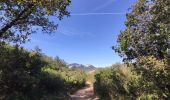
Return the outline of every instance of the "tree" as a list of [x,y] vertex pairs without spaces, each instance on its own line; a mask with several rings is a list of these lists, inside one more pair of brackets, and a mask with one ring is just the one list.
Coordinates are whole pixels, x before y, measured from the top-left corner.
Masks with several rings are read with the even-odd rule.
[[127,20],[125,24],[126,27],[124,31],[121,32],[118,38],[118,46],[113,47],[113,49],[121,55],[128,64],[129,68],[133,68],[133,72],[138,73],[136,74],[140,76],[139,84],[138,85],[138,89],[132,85],[132,91],[133,89],[140,90],[135,93],[139,93],[138,98],[141,99],[148,97],[154,99],[158,98],[161,99],[165,99],[170,98],[170,86],[169,84],[170,80],[169,75],[170,77],[170,67],[169,69],[170,61],[170,55],[168,52],[170,48],[170,4],[169,0],[138,0],[132,7],[130,11],[127,15]]
[[157,58],[158,59],[163,59],[169,56],[168,52],[167,52],[170,47],[170,12],[170,4],[169,0],[140,0],[132,7],[131,12],[127,14],[127,20],[125,24],[127,28],[123,31],[122,31],[118,38],[118,46],[112,48],[127,60],[132,60],[140,58],[142,56],[153,56]]
[[55,30],[57,29],[57,24],[51,21],[50,22],[49,16],[53,16],[58,17],[56,18],[60,20],[65,16],[69,16],[69,12],[67,10],[67,6],[69,6],[71,2],[70,0],[1,0],[0,3],[0,14],[1,12],[0,21],[1,21],[0,26],[0,40],[3,41],[17,42],[25,42],[28,38],[29,35],[36,32],[37,29],[41,29],[44,33],[50,33]]

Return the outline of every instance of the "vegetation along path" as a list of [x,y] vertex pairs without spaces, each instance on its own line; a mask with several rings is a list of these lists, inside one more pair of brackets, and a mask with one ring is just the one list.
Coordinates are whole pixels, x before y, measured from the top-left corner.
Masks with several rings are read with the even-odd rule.
[[90,82],[87,82],[86,85],[87,86],[83,88],[76,92],[76,93],[70,96],[72,97],[68,100],[100,100],[94,95],[93,86]]

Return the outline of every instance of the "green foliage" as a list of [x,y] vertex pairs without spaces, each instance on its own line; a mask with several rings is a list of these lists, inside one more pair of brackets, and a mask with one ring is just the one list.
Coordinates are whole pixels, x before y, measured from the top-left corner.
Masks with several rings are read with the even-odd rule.
[[49,17],[56,17],[56,20],[60,20],[65,16],[69,16],[69,12],[67,10],[67,6],[69,6],[71,2],[70,0],[1,0],[0,3],[0,14],[1,12],[0,21],[1,21],[0,28],[0,40],[3,40],[13,42],[25,42],[28,38],[29,35],[36,32],[39,29],[43,31],[45,33],[50,33],[55,30],[56,30],[58,25],[55,23],[49,20]]
[[[170,29],[169,25],[170,19],[170,4],[169,0],[138,0],[132,7],[131,11],[127,15],[127,20],[125,24],[126,26],[125,30],[121,32],[118,38],[118,46],[112,48],[117,52],[123,57],[128,67],[123,67],[120,64],[119,67],[109,68],[111,69],[105,69],[99,72],[96,76],[96,90],[101,89],[101,92],[96,91],[100,97],[109,97],[109,99],[124,99],[155,100],[161,100],[170,98],[170,67],[169,69],[170,61],[170,55],[169,51],[170,47]],[[106,90],[108,92],[101,93]],[[102,84],[102,80],[106,80],[103,82]]]
[[121,55],[126,60],[132,60],[140,58],[140,56],[153,56],[159,59],[163,59],[166,58],[168,54],[167,51],[170,47],[170,29],[169,25],[170,21],[170,4],[169,0],[138,0],[132,7],[130,11],[127,15],[127,20],[125,24],[126,26],[125,30],[121,32],[121,33],[118,38],[118,45],[117,47],[113,47],[113,49]]
[[106,99],[111,100],[118,99],[129,100],[133,99],[146,100],[151,100],[166,99],[170,98],[170,69],[166,61],[167,60],[159,60],[157,59],[153,56],[148,56],[144,57],[141,57],[137,64],[130,64],[126,65],[116,64],[109,68],[101,69],[99,71],[95,76],[95,80],[96,80],[94,84],[95,88],[94,88],[97,95],[102,99]]
[[98,73],[95,76],[95,80],[96,80],[94,84],[94,88],[96,93],[101,99],[105,99],[109,100],[114,99],[132,99],[136,97],[136,91],[138,88],[138,83],[141,76],[137,75],[135,75],[137,74],[131,71],[133,70],[124,65],[120,64],[115,64],[110,68],[100,69]]
[[156,95],[157,98],[161,98],[163,99],[170,98],[170,69],[166,61],[164,60],[159,60],[152,56],[148,56],[144,57],[141,57],[136,68],[135,67],[135,71],[139,73],[141,76],[142,74],[142,81],[140,82],[141,90],[146,91],[142,93],[146,93],[145,94],[147,93],[152,95],[152,94]]
[[89,71],[91,72],[87,72],[87,74],[86,81],[92,83],[94,83],[95,79],[94,81],[94,77],[96,73],[96,71]]
[[72,70],[68,68],[64,61],[63,61],[58,58],[54,59],[46,56],[41,53],[40,53],[39,49],[31,51],[28,51],[24,49],[17,46],[12,46],[2,43],[0,45],[0,95],[0,99],[4,100],[55,100],[60,97],[64,97],[66,96],[73,91],[80,88],[85,85],[85,80],[86,76],[84,72],[77,70]]
[[102,72],[97,73],[95,76],[94,90],[97,95],[102,99],[106,99],[111,98],[109,96],[109,94],[110,82],[111,84],[109,76],[111,75],[111,71],[109,67],[108,69],[104,69],[100,71]]

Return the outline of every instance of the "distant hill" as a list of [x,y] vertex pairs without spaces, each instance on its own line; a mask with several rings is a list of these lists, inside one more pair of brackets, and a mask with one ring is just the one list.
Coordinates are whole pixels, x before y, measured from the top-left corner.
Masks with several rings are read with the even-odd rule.
[[76,69],[80,69],[87,72],[92,71],[96,69],[93,65],[87,64],[85,65],[81,64],[74,63],[67,65],[70,67],[68,68]]

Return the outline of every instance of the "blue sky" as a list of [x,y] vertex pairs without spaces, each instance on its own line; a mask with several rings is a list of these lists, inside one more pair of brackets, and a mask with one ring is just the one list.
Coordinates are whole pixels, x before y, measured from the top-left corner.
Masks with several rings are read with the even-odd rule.
[[37,46],[42,49],[42,52],[49,56],[53,57],[58,56],[63,59],[67,62],[69,63],[92,64],[96,66],[97,67],[102,67],[112,65],[112,64],[117,62],[121,62],[121,58],[110,48],[114,45],[116,45],[117,37],[121,30],[125,29],[124,28],[124,23],[126,19],[126,15],[125,15],[128,10],[128,8],[137,0],[72,0],[72,4],[69,8],[70,13],[71,11],[71,16],[67,18],[66,16],[62,21],[59,22],[56,18],[52,17],[49,19],[59,24],[58,30],[57,30],[53,33],[51,35],[45,34],[41,34],[41,32],[39,32],[30,36],[31,40],[31,41],[24,44],[24,47],[31,49],[35,48],[35,46]]

